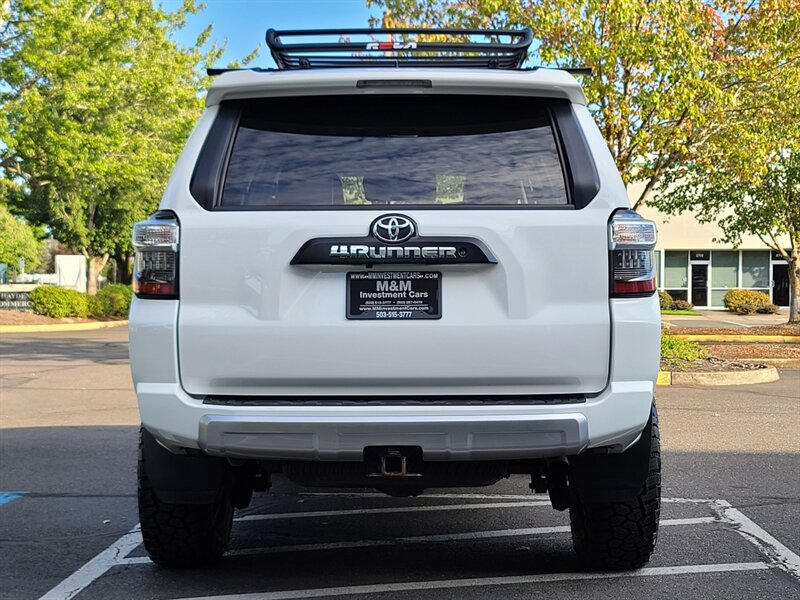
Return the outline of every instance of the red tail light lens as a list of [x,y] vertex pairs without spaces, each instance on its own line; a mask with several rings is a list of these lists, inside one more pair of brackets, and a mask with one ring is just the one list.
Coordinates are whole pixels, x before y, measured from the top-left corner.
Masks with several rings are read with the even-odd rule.
[[653,249],[656,243],[656,227],[654,222],[643,219],[639,214],[631,210],[623,210],[615,212],[610,222],[609,239],[611,270],[611,297],[640,296],[652,295],[656,290],[654,255]]
[[138,297],[156,299],[178,299],[178,262],[179,224],[172,213],[158,213],[147,221],[136,223],[133,230],[132,241],[136,251],[134,263],[133,291]]

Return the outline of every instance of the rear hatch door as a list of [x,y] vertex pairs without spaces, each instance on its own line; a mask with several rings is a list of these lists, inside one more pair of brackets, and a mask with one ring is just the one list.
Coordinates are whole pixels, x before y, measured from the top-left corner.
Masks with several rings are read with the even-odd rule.
[[[191,189],[203,209],[181,212],[179,344],[180,373],[184,389],[196,395],[251,396],[443,397],[469,395],[573,395],[597,392],[605,387],[609,369],[610,327],[608,301],[607,210],[597,206],[576,207],[573,180],[576,167],[592,173],[592,164],[568,165],[558,111],[570,113],[568,102],[521,97],[430,95],[275,98],[224,103],[198,163]],[[203,184],[215,156],[223,158],[219,190],[205,195]]]

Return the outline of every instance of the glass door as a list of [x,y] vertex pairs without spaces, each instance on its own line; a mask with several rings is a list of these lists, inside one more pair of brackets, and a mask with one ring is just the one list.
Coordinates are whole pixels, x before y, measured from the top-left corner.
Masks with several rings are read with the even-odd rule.
[[773,286],[772,293],[772,302],[779,306],[788,306],[790,297],[788,264],[781,264],[773,264],[772,269]]
[[691,264],[691,303],[695,306],[704,307],[708,305],[708,264]]

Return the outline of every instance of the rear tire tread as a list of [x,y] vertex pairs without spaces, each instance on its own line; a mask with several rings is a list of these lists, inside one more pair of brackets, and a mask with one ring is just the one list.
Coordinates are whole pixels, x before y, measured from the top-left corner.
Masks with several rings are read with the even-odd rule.
[[170,504],[160,501],[148,478],[140,437],[138,469],[138,502],[141,530],[145,549],[151,560],[160,566],[179,567],[197,566],[211,563],[219,559],[227,548],[230,537],[233,514],[233,507],[226,489],[221,490],[218,499],[210,504]]
[[589,567],[602,570],[624,570],[640,568],[648,562],[656,544],[660,514],[661,488],[660,434],[656,409],[654,404],[651,411],[652,426],[648,476],[634,502],[594,503],[582,503],[576,498],[570,508],[570,521],[574,548],[580,559]]

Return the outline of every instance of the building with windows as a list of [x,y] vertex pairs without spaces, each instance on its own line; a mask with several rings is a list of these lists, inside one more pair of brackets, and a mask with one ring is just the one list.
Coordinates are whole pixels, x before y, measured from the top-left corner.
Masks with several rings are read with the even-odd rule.
[[[658,288],[669,293],[673,298],[687,300],[698,308],[723,309],[723,298],[728,289],[736,288],[757,290],[768,294],[774,304],[785,307],[789,305],[789,276],[788,265],[779,253],[773,251],[756,236],[744,236],[738,249],[719,241],[724,235],[716,223],[700,224],[692,213],[671,216],[646,206],[638,212],[657,223],[659,235],[656,251],[657,277]],[[639,197],[635,186],[629,186],[630,198]],[[790,247],[787,239],[784,247]]]

